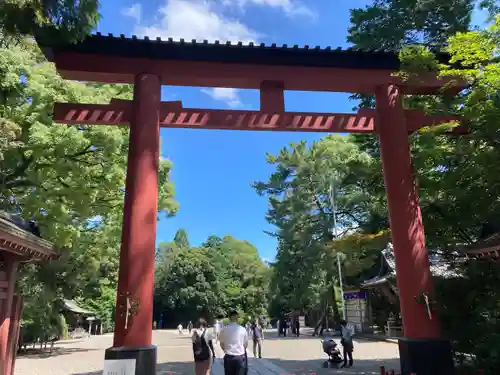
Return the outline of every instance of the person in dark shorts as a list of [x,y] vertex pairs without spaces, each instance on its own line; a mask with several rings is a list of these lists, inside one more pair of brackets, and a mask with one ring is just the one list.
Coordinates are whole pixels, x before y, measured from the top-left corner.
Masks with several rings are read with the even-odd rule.
[[219,337],[220,345],[225,354],[224,359],[224,371],[225,375],[248,375],[248,360],[247,356],[248,336],[247,330],[236,322],[238,322],[238,314],[235,310],[230,313],[230,324],[224,327],[221,332]]

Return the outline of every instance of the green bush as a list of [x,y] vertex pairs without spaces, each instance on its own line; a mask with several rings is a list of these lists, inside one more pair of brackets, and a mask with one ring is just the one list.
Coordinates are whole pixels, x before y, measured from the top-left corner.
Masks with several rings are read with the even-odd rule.
[[474,368],[486,370],[486,374],[496,375],[500,373],[500,263],[477,260],[473,260],[459,266],[458,270],[464,276],[451,279],[441,279],[436,285],[438,309],[444,333],[452,342],[457,361],[463,365],[472,363]]

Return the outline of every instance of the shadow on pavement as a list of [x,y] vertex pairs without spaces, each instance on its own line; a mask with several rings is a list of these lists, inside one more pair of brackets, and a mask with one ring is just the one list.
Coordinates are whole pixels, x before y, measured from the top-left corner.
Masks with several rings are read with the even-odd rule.
[[340,336],[328,336],[322,337],[318,336],[306,335],[300,335],[299,337],[293,336],[288,336],[284,337],[282,336],[278,337],[275,333],[271,333],[266,335],[264,335],[264,339],[267,340],[271,341],[284,340],[282,341],[289,340],[299,340],[297,339],[305,340],[303,339],[310,340],[317,340],[319,341],[323,339],[323,338],[328,339],[332,338],[336,340],[340,340]]
[[[168,362],[166,363],[161,363],[157,364],[157,375],[194,375],[194,367],[193,362]],[[71,374],[73,375],[102,375],[102,371],[92,371],[94,372],[76,373]]]
[[337,374],[342,375],[353,374],[376,375],[380,375],[380,366],[385,366],[387,370],[391,369],[399,370],[399,358],[383,359],[368,359],[357,360],[354,357],[354,366],[351,368],[342,369],[330,368],[323,368],[323,364],[325,360],[318,359],[310,360],[284,360],[267,358],[267,360],[275,365],[280,367],[286,370],[286,374],[276,374],[279,375],[331,375]]
[[[349,375],[359,374],[360,375],[380,375],[379,366],[386,366],[386,369],[399,369],[399,359],[395,358],[391,359],[355,360],[353,368],[345,369],[333,369],[335,368],[326,369],[322,367],[324,360],[317,359],[315,360],[293,360],[265,359],[284,370],[282,374],[274,373],[269,373],[268,375]],[[194,375],[194,367],[193,362],[166,362],[157,365],[157,375]],[[75,373],[71,375],[102,375],[102,371],[93,371],[95,372]],[[253,358],[249,358],[250,367],[255,362],[260,360]]]
[[20,359],[22,358],[35,359],[42,359],[46,358],[72,354],[76,353],[97,351],[101,349],[83,348],[62,348],[54,347],[51,352],[49,349],[27,349],[27,351],[22,351],[15,356]]

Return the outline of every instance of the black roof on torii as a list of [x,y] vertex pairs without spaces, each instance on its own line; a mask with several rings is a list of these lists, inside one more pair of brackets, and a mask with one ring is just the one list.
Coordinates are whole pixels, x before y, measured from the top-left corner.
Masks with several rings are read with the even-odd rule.
[[[99,55],[120,58],[145,58],[157,60],[170,60],[200,62],[214,62],[240,64],[284,65],[291,66],[343,68],[356,69],[387,69],[398,70],[400,66],[398,51],[382,49],[368,50],[353,48],[342,49],[342,48],[298,46],[278,45],[274,43],[270,45],[238,42],[225,42],[217,41],[213,42],[192,40],[186,41],[182,39],[175,41],[171,38],[164,40],[160,38],[151,39],[147,37],[139,38],[135,35],[129,38],[124,35],[116,36],[112,34],[104,35],[99,33],[89,36],[79,43],[62,45],[46,43],[39,40],[38,43],[50,61],[53,51],[70,52]],[[449,61],[449,55],[442,53],[437,53],[438,60],[443,63]]]

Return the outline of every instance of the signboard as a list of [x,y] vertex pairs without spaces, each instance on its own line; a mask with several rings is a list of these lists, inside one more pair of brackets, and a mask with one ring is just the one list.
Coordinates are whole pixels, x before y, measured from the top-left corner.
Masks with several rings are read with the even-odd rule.
[[103,375],[136,375],[136,359],[122,359],[120,360],[104,360],[104,366]]
[[299,324],[300,328],[302,328],[306,327],[305,322],[305,316],[299,316]]
[[357,299],[364,300],[368,299],[368,292],[364,291],[353,291],[351,292],[344,292],[344,300],[350,300]]

